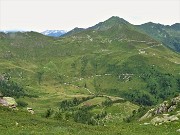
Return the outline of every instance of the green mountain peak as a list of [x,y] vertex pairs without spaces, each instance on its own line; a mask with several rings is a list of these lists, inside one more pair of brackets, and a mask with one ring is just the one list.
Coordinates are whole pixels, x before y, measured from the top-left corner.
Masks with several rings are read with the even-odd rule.
[[112,16],[112,17],[108,19],[103,22],[101,22],[97,24],[96,25],[89,28],[87,29],[101,30],[106,30],[114,26],[122,26],[130,24],[130,23],[125,20],[122,18],[116,17],[118,16]]
[[86,29],[82,28],[75,27],[75,28],[63,35],[63,36],[67,36],[78,33]]
[[117,16],[112,16],[112,17],[105,21],[105,22],[114,23],[120,23],[118,24],[122,23],[127,24],[130,22],[128,22],[122,18],[121,18]]

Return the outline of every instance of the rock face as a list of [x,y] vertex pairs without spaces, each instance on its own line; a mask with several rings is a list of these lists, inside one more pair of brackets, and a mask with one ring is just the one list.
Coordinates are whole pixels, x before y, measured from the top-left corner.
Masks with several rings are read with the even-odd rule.
[[141,121],[152,117],[153,115],[154,108],[150,110],[146,113],[146,114],[139,119],[139,121]]
[[[148,119],[152,117],[154,117],[151,121],[151,123],[155,125],[160,124],[167,122],[177,121],[179,120],[180,112],[180,111],[176,109],[180,109],[179,107],[180,103],[180,95],[177,97],[172,99],[172,100],[168,102],[169,101],[164,101],[163,103],[159,105],[155,108],[153,108],[147,112],[144,116],[143,116],[138,120],[140,121]],[[171,115],[171,116],[167,113],[171,113],[169,112],[174,112],[174,115]],[[176,112],[174,111],[177,110]],[[160,115],[158,116],[155,115]]]
[[160,114],[164,113],[168,111],[169,105],[167,101],[164,101],[163,103],[158,106],[160,107],[155,108],[154,114],[157,115],[155,114]]

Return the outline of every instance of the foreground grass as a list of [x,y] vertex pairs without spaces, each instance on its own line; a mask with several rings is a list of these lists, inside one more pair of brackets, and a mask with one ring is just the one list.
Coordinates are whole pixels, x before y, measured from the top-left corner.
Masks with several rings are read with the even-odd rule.
[[76,123],[69,121],[59,121],[51,119],[46,119],[41,117],[37,115],[32,115],[22,110],[14,111],[0,107],[0,115],[1,113],[0,122],[0,134],[4,135],[15,134],[27,135],[31,134],[36,135],[46,134],[51,135],[51,134],[64,135],[76,134],[81,135],[91,135],[89,134],[98,135],[102,135],[100,134],[107,135],[117,135],[115,134],[124,135],[175,135],[179,133],[176,131],[179,127],[179,123],[173,123],[165,124],[155,127],[157,126],[149,125],[142,125],[141,126],[139,122],[126,123],[122,122],[112,124],[114,125],[104,126],[93,126]]

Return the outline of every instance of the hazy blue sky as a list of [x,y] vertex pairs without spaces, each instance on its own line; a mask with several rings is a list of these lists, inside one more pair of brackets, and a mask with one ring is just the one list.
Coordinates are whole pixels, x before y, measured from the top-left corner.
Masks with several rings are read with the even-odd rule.
[[51,29],[68,30],[72,29],[75,27],[83,27],[85,28],[93,25],[99,22],[107,19],[112,16],[118,16],[134,24],[140,24],[151,21],[156,23],[171,24],[175,23],[180,22],[180,0],[0,0],[0,30],[26,30],[43,31],[47,29]]

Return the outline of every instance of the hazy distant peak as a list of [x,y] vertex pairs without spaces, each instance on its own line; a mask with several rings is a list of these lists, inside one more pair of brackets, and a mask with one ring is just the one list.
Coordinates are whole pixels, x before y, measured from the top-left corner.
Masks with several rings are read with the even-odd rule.
[[41,33],[44,35],[55,37],[58,37],[65,34],[66,33],[68,33],[64,30],[47,30]]

